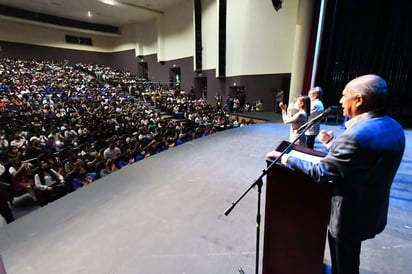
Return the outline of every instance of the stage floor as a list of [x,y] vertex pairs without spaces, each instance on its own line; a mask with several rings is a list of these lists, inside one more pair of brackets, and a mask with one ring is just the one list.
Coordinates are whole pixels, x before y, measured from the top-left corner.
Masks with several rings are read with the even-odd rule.
[[[264,155],[282,141],[288,139],[289,126],[278,123],[268,122],[225,131],[193,141],[153,156],[105,177],[46,206],[35,210],[0,229],[0,253],[8,274],[40,273],[44,274],[69,273],[105,273],[180,274],[239,273],[240,267],[246,273],[254,273],[255,263],[257,189],[253,189],[243,198],[228,216],[224,215],[225,210],[259,177],[266,166]],[[386,230],[375,238],[364,243],[361,260],[361,273],[408,274],[412,268],[412,169],[412,132],[407,130],[407,145],[404,159],[392,187],[389,220]],[[322,125],[324,129],[343,130],[338,126]],[[327,269],[329,264],[329,256],[326,248],[324,261]],[[263,186],[262,205],[264,210],[265,185]],[[263,248],[263,222],[260,247]]]

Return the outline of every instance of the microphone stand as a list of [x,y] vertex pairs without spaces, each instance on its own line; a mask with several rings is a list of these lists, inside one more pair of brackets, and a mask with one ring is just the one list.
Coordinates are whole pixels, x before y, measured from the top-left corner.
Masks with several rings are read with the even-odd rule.
[[328,115],[330,114],[334,114],[337,112],[336,109],[332,109],[332,107],[329,107],[329,108],[325,110],[320,114],[314,118],[308,121],[298,128],[297,131],[299,133],[303,130],[305,130],[306,132],[307,129],[323,119]]
[[281,153],[276,159],[271,162],[269,166],[265,169],[263,169],[261,175],[250,185],[248,189],[245,190],[243,194],[242,194],[225,210],[224,215],[227,217],[234,208],[243,198],[250,190],[256,186],[258,187],[258,199],[257,203],[256,226],[256,245],[255,268],[255,274],[259,274],[259,254],[260,234],[261,212],[261,193],[263,182],[263,178],[274,165],[280,160],[282,156],[290,151],[293,146],[301,137],[314,123],[308,122],[304,127],[304,128],[299,130],[299,134]]

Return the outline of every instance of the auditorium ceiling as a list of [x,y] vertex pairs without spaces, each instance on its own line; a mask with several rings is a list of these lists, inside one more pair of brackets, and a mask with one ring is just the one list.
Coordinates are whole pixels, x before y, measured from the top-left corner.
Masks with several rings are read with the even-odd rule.
[[27,15],[26,11],[30,12],[32,19],[43,15],[56,17],[85,22],[93,24],[100,24],[117,27],[128,24],[148,21],[152,20],[174,6],[188,0],[29,0],[0,0],[0,17],[23,17]]

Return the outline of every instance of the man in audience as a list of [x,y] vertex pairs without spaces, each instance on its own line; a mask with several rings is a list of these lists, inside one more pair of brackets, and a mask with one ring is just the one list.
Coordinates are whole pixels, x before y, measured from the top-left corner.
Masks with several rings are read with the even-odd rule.
[[111,141],[109,147],[108,147],[104,150],[103,155],[104,159],[114,159],[120,156],[121,155],[121,151],[119,147],[117,147],[115,142],[113,141]]
[[32,138],[25,150],[24,155],[26,159],[30,159],[35,158],[41,154],[45,152],[44,147],[40,146],[40,141],[37,137],[33,139]]
[[101,170],[100,171],[99,175],[101,176],[99,177],[103,177],[109,174],[110,174],[118,169],[115,164],[113,160],[111,159],[107,159],[105,163],[105,167]]

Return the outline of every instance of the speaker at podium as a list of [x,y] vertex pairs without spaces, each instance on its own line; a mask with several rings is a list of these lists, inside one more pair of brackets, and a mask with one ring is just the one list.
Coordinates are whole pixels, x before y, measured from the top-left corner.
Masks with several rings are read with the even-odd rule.
[[[262,268],[264,274],[282,274],[286,273],[301,274],[322,274],[324,253],[330,210],[330,200],[332,193],[331,184],[316,183],[307,175],[276,163],[271,166],[267,171],[265,215],[263,253],[263,264]],[[318,161],[326,154],[298,145],[292,145],[288,153],[307,160]],[[281,152],[290,146],[289,142],[284,141],[275,149]]]

